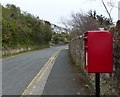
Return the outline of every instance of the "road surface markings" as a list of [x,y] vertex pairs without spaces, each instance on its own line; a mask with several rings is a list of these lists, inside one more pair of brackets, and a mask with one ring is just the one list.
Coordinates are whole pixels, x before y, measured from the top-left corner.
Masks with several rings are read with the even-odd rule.
[[33,86],[33,88],[36,88],[36,86]]
[[43,67],[37,74],[30,83],[22,94],[21,97],[23,97],[25,95],[42,95],[44,87],[45,87],[46,82],[51,70],[57,56],[61,50],[59,50],[53,54],[45,64]]
[[30,92],[30,96],[32,93],[33,92]]
[[40,80],[43,76],[47,70],[48,69],[48,65],[40,76],[37,81],[41,81]]

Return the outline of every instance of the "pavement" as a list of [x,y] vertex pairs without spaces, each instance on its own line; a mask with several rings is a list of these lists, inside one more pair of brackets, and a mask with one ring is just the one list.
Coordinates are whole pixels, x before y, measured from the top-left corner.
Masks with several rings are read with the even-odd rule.
[[50,74],[44,89],[43,94],[44,95],[85,95],[85,92],[78,82],[76,80],[76,74],[73,70],[71,61],[69,55],[67,48],[66,50],[62,50],[58,56],[55,62]]
[[69,55],[68,50],[68,46],[60,46],[58,47],[53,47],[42,50],[40,50],[28,53],[18,56],[6,59],[2,61],[2,95],[22,95],[21,97],[25,95],[85,95],[86,93],[82,87],[81,88],[81,83],[77,80],[76,79],[77,75],[73,70],[71,61]]

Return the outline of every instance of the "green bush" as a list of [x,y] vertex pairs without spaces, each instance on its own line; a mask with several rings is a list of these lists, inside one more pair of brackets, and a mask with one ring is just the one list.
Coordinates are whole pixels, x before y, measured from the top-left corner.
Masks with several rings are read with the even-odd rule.
[[17,7],[14,5],[7,4],[6,7],[3,7],[2,5],[2,16],[3,14],[2,21],[2,45],[3,49],[16,48],[22,47],[35,46],[39,46],[45,44],[49,44],[49,40],[50,41],[52,36],[51,25],[48,21],[44,21],[39,19],[39,18],[34,16],[30,14],[25,12],[21,13],[21,11],[19,7]]

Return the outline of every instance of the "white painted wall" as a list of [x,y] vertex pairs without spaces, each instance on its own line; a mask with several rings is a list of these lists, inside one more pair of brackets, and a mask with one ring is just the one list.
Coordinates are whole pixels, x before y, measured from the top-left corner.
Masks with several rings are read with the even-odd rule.
[[118,3],[118,20],[120,20],[120,0]]

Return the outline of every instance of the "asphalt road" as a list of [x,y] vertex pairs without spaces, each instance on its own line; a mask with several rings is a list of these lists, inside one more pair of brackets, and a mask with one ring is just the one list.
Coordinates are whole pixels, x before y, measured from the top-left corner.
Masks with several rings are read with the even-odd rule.
[[60,47],[53,47],[42,50],[40,50],[28,53],[18,56],[6,59],[2,61],[2,95],[21,95],[24,91],[31,81],[42,68],[47,61],[53,53],[61,49],[61,50],[67,48],[67,46],[62,46]]

